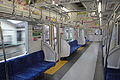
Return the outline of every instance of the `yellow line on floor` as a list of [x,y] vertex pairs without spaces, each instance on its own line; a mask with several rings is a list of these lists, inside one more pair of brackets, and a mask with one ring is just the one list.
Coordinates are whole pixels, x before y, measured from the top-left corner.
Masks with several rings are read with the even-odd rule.
[[89,44],[92,42],[87,42]]
[[79,51],[85,48],[86,47],[81,47],[77,49]]
[[53,74],[57,71],[69,61],[60,61],[58,62],[57,62],[55,66],[51,68],[44,72],[44,73],[52,75]]

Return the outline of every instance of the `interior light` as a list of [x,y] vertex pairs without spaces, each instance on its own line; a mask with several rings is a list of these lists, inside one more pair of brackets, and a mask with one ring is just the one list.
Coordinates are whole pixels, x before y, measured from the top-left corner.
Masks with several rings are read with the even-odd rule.
[[101,2],[99,2],[98,7],[98,12],[99,14],[102,10],[102,8],[101,10],[102,6]]
[[100,18],[100,25],[102,25],[102,18]]
[[99,15],[100,19],[102,16],[101,12]]
[[62,7],[62,10],[66,11],[64,12],[69,12],[69,10],[64,7]]
[[24,21],[12,20],[6,20],[14,24],[17,24],[22,22]]
[[53,0],[52,3],[53,4],[55,4],[55,1]]
[[100,1],[98,0],[97,0],[98,2]]
[[54,4],[57,6],[58,6],[58,4]]
[[98,12],[99,14],[102,10],[102,8],[101,10],[102,6],[101,2],[99,2],[98,7]]

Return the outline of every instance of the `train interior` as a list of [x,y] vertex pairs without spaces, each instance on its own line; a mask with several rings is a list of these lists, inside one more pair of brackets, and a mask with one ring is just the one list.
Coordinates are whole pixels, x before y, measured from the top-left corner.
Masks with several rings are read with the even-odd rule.
[[120,80],[120,0],[0,0],[0,80]]

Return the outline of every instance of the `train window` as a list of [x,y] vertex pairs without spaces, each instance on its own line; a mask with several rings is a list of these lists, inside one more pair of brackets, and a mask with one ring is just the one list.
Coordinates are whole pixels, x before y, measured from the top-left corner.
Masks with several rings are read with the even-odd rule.
[[49,45],[50,43],[50,39],[49,35],[50,37],[49,27],[50,26],[46,25],[45,25],[44,29],[45,27],[44,31],[45,43],[46,41]]
[[[7,59],[10,58],[16,57],[17,56],[22,55],[26,53],[27,53],[27,46],[28,48],[27,44],[28,45],[27,41],[28,43],[27,38],[27,33],[28,35],[27,30],[28,23],[24,21],[10,20],[0,20],[2,32],[4,40],[3,39],[5,47],[5,52]],[[0,60],[3,60],[3,56],[4,58],[3,54],[3,50],[2,46],[1,37],[0,38]]]
[[70,33],[70,41],[74,40],[74,29],[73,28],[69,28],[70,30],[69,35]]
[[54,27],[54,45],[56,45],[57,41],[57,30],[55,26]]
[[66,27],[64,33],[64,37],[66,41],[70,41],[74,40],[74,30],[75,29],[71,28]]
[[69,28],[66,27],[64,30],[65,30],[64,33],[64,37],[66,41],[69,41]]
[[54,34],[53,39],[54,50],[55,50],[57,43],[57,29],[55,25],[54,28],[54,33],[53,36]]
[[95,35],[98,35],[99,33],[99,29],[95,29]]

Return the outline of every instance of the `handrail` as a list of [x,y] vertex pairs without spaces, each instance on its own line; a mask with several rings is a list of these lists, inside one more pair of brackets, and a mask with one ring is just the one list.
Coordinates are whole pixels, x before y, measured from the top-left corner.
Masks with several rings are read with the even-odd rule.
[[118,46],[117,46],[113,49],[110,51],[108,56],[112,55],[115,51],[116,50],[120,49],[120,45]]

